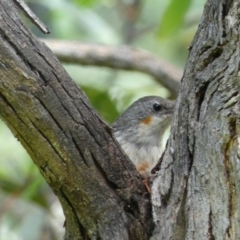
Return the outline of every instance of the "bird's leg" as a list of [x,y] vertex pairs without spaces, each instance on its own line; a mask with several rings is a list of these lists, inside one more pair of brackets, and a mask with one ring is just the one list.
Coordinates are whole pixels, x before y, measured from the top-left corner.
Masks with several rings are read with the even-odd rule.
[[144,178],[146,179],[143,179],[143,182],[149,194],[151,194],[151,189],[150,188],[148,179]]

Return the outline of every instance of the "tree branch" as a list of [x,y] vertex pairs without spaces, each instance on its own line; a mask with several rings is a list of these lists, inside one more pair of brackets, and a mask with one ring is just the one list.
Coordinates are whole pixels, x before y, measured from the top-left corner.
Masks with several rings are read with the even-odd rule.
[[240,175],[235,173],[239,170],[239,130],[240,123],[239,119],[240,111],[239,105],[240,99],[239,91],[240,87],[239,68],[239,58],[240,54],[239,45],[240,36],[239,31],[240,26],[239,1],[220,0],[208,0],[205,6],[204,13],[196,35],[193,41],[182,82],[181,91],[176,103],[171,132],[166,151],[161,163],[161,168],[158,173],[158,178],[154,181],[152,191],[152,199],[154,220],[156,224],[153,239],[164,240],[191,239],[195,240],[210,239],[228,239],[235,240],[240,239],[240,233],[238,229],[240,216],[240,204],[239,200],[240,188]]
[[117,69],[139,71],[147,74],[151,76],[159,83],[168,89],[172,95],[173,99],[177,96],[180,84],[180,80],[182,76],[182,72],[175,67],[171,64],[160,58],[146,51],[141,50],[126,46],[109,46],[93,44],[85,44],[74,41],[65,41],[42,39],[54,53],[58,57],[61,62],[68,63],[86,65],[92,65],[112,68]]
[[0,113],[2,118],[30,155],[42,174],[61,202],[66,219],[66,234],[65,239],[127,239],[148,239],[152,231],[151,208],[149,197],[141,180],[133,165],[121,150],[112,135],[111,130],[98,116],[83,93],[70,78],[53,54],[44,44],[40,43],[24,25],[19,17],[12,0],[1,0],[0,5],[0,15],[1,19],[0,30]]
[[43,33],[48,34],[51,32],[49,30],[45,25],[34,13],[23,0],[14,0],[16,5],[23,11],[27,18],[29,18],[32,22],[32,23],[38,27]]

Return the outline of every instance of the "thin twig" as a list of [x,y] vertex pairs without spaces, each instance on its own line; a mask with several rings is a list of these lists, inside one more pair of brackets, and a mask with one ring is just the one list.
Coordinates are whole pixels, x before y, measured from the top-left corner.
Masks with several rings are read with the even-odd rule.
[[43,33],[48,34],[51,32],[49,30],[45,25],[34,13],[23,0],[14,0],[17,6],[23,11],[26,16],[27,17],[31,20],[33,24],[37,26]]

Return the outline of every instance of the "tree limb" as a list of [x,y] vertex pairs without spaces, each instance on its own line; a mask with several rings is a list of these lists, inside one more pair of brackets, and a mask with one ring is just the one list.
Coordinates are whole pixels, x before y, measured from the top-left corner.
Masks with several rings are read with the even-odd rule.
[[43,33],[48,34],[51,32],[49,30],[45,25],[34,13],[23,0],[14,0],[17,6],[23,11],[26,16],[27,17],[31,20],[33,24],[37,26]]
[[40,43],[24,25],[19,17],[12,0],[1,0],[0,5],[0,112],[2,118],[30,155],[42,174],[61,202],[66,219],[66,234],[65,239],[136,239],[148,239],[151,233],[152,228],[151,207],[149,197],[141,180],[133,165],[121,150],[112,135],[111,130],[99,117],[92,107],[84,94],[70,78],[53,54],[44,44]]
[[74,41],[62,41],[56,40],[42,39],[47,45],[62,62],[67,63],[86,65],[92,65],[112,68],[117,69],[139,71],[147,74],[151,76],[159,83],[165,87],[169,90],[173,98],[177,98],[176,97],[178,93],[180,84],[180,80],[182,76],[182,72],[175,67],[171,64],[160,58],[146,51],[141,50],[126,46],[109,46],[93,44],[85,44]]

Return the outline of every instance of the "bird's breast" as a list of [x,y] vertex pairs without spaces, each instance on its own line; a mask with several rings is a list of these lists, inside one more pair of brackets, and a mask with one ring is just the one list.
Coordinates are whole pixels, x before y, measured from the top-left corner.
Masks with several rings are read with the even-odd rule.
[[117,139],[125,153],[128,155],[129,159],[133,162],[136,167],[138,172],[142,175],[145,176],[149,176],[150,174],[151,169],[156,165],[161,155],[161,149],[159,146],[145,145],[140,146],[123,140],[124,139],[118,138]]

